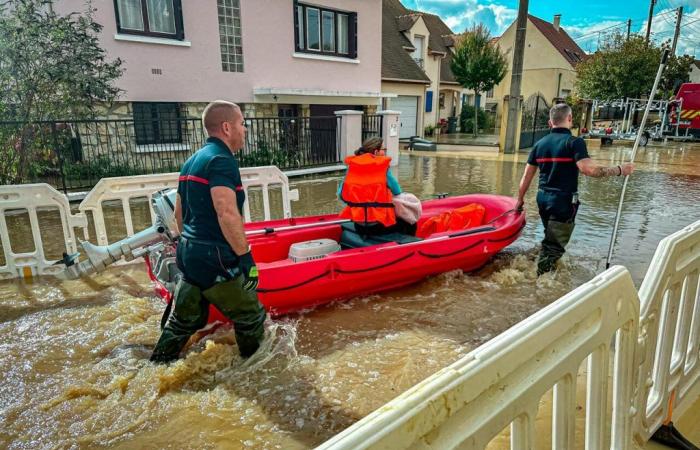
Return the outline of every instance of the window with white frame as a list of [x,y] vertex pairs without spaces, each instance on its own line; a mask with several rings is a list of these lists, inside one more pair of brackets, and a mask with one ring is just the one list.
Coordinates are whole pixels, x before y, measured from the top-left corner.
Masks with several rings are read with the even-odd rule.
[[122,34],[132,34],[164,38],[184,40],[184,33],[181,0],[114,0],[117,31]]
[[243,54],[241,30],[240,0],[217,0],[220,41],[220,48],[222,64],[222,70],[228,72],[243,72]]
[[357,14],[353,12],[340,11],[317,6],[304,4],[295,2],[294,16],[295,32],[295,51],[301,52],[350,58],[357,58]]

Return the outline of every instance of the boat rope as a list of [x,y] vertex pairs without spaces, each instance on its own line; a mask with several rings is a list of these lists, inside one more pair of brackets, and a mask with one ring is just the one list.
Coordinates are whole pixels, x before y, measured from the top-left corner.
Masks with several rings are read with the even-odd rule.
[[295,284],[283,287],[275,288],[262,288],[258,287],[257,292],[263,293],[276,292],[293,289],[300,287],[317,280],[326,276],[331,273],[330,269],[324,272],[311,278]]
[[500,238],[496,239],[488,239],[488,242],[500,242],[512,239],[515,236],[521,232],[522,230],[526,225],[524,222],[515,232],[505,237]]
[[442,254],[432,254],[421,251],[417,252],[422,256],[435,259],[439,258],[452,256],[471,249],[483,243],[484,241],[483,239],[473,243],[469,245],[464,248],[454,251]]
[[286,287],[270,288],[258,288],[257,291],[262,293],[283,291],[297,288],[322,278],[334,272],[345,274],[352,274],[368,272],[381,269],[403,261],[409,258],[415,254],[415,252],[411,252],[393,261],[386,263],[377,266],[359,269],[334,269],[328,270],[318,275],[304,281]]
[[335,269],[335,272],[346,274],[350,274],[359,273],[381,269],[389,266],[403,261],[409,258],[415,254],[415,252],[411,252],[393,261],[376,266],[370,268],[356,269],[349,270],[343,269]]

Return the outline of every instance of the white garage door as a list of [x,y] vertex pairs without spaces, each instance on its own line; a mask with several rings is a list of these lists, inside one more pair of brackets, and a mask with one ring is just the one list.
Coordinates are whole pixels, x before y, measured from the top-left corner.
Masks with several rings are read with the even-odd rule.
[[391,99],[390,105],[390,109],[399,111],[402,113],[399,117],[401,125],[399,138],[408,138],[417,135],[417,118],[418,96],[399,96]]

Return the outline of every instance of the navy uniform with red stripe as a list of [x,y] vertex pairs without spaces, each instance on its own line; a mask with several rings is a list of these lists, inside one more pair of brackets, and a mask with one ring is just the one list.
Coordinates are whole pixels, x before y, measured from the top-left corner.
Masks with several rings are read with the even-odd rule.
[[584,139],[572,137],[570,130],[566,128],[553,128],[549,134],[537,142],[530,153],[527,163],[539,167],[539,185],[537,199],[539,212],[545,231],[545,235],[538,261],[538,275],[552,270],[563,254],[573,231],[578,207],[578,180],[579,170],[576,163],[581,160],[589,157]]
[[209,304],[213,304],[228,318],[233,322],[239,351],[244,358],[256,352],[264,333],[263,323],[266,317],[265,310],[259,302],[256,293],[243,288],[243,277],[240,273],[238,256],[234,252],[222,232],[210,192],[211,188],[219,186],[227,187],[235,191],[238,210],[242,212],[245,196],[237,160],[222,140],[210,137],[204,147],[187,160],[180,173],[178,192],[181,201],[183,229],[178,243],[176,256],[178,269],[184,274],[175,291],[173,311],[164,327],[151,359],[158,362],[168,362],[176,359],[190,336],[207,324]]

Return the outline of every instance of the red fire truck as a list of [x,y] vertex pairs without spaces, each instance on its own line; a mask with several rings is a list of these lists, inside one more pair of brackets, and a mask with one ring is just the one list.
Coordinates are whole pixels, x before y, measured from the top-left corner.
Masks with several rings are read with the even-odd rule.
[[670,105],[669,126],[674,133],[677,128],[679,136],[692,136],[696,139],[700,139],[700,83],[684,83],[680,87],[675,99]]

